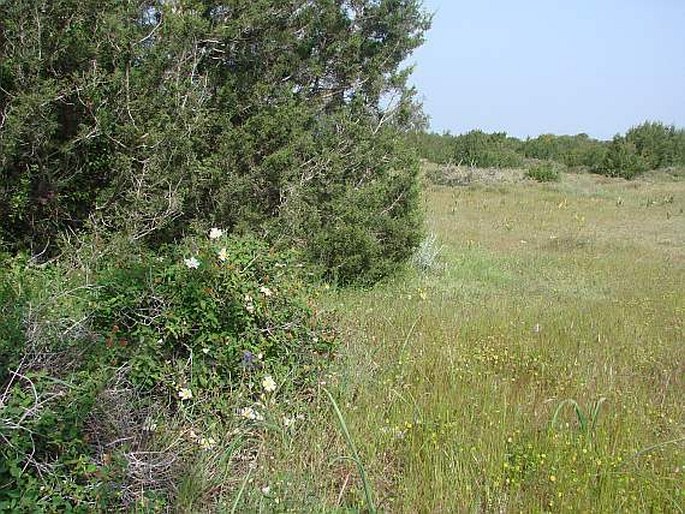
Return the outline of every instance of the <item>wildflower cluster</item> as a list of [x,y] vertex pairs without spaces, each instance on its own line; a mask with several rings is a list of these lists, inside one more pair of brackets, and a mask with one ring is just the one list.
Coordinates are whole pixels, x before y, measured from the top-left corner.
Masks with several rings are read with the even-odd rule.
[[[221,228],[213,228],[202,237],[192,239],[162,257],[143,252],[119,257],[117,262],[111,262],[96,290],[94,324],[104,342],[127,340],[127,345],[116,344],[106,345],[113,363],[129,361],[131,368],[131,378],[138,386],[155,387],[165,385],[180,406],[209,408],[234,411],[231,402],[216,393],[233,387],[238,383],[260,384],[261,394],[273,395],[281,388],[296,389],[308,381],[321,357],[331,349],[333,337],[306,300],[308,292],[301,277],[302,273],[292,256],[274,253],[260,241],[227,237]],[[250,404],[240,411],[240,417],[252,421],[263,420],[263,412]],[[280,386],[275,377],[288,375],[291,379]],[[208,394],[213,398],[211,402],[204,401]]]

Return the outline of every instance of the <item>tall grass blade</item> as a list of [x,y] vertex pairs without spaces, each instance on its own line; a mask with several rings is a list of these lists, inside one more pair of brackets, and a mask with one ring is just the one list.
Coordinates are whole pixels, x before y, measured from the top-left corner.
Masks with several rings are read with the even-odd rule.
[[236,514],[238,506],[243,494],[252,472],[251,468],[246,475],[242,483],[234,502],[231,510],[231,514]]
[[363,484],[365,498],[369,512],[373,514],[377,513],[373,500],[371,488],[364,468],[355,445],[352,439],[343,416],[336,402],[330,392],[324,388],[324,390],[330,401],[339,423],[340,427],[347,444],[352,454],[351,460],[355,462]]

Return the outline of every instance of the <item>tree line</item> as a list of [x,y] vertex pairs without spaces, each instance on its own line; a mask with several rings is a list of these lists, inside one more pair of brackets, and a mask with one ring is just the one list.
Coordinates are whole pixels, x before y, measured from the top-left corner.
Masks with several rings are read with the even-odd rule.
[[646,170],[685,166],[685,130],[659,122],[648,121],[631,128],[623,135],[619,134],[609,141],[598,140],[581,133],[573,136],[546,134],[523,140],[510,136],[503,132],[491,133],[475,130],[460,135],[427,133],[423,132],[412,135],[412,140],[423,158],[433,162],[444,164],[448,163],[482,167],[522,167],[528,159],[552,161],[571,168],[583,168],[601,174],[626,178],[632,178]]

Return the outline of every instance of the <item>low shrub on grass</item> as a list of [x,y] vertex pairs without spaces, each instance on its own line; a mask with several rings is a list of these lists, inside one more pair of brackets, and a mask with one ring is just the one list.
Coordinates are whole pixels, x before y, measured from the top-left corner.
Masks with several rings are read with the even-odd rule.
[[[324,331],[307,299],[307,288],[302,279],[303,272],[288,255],[270,252],[267,246],[255,240],[222,237],[215,240],[193,239],[161,256],[143,252],[131,255],[120,255],[108,262],[100,273],[93,304],[93,327],[100,341],[109,349],[116,362],[130,362],[136,386],[145,387],[163,383],[174,396],[181,387],[211,389],[224,388],[239,380],[250,370],[261,368],[280,375],[289,373],[291,383],[300,379],[293,371],[310,364],[331,348],[331,335]],[[168,361],[188,363],[183,371],[168,369]]]
[[544,162],[533,165],[527,170],[526,175],[527,177],[540,182],[555,182],[560,180],[560,173],[559,166],[554,163],[547,161],[549,162]]
[[[12,299],[15,310],[4,307],[0,330],[12,338],[12,347],[0,344],[11,366],[0,378],[0,510],[92,511],[97,509],[169,507],[178,493],[178,485],[200,457],[218,447],[239,449],[241,437],[225,435],[246,424],[254,428],[268,420],[274,395],[302,394],[315,380],[335,339],[311,304],[312,291],[293,255],[274,252],[257,240],[224,237],[218,229],[206,237],[190,238],[160,254],[130,246],[88,263],[89,273],[70,272],[73,281],[53,280],[67,274],[58,264],[37,270],[26,262],[6,264],[0,291],[3,299]],[[32,276],[32,289],[22,284]]]

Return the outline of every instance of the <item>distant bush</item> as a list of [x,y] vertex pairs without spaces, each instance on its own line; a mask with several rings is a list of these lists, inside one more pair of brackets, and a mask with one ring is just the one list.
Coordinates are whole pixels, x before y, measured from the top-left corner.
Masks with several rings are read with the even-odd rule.
[[510,168],[522,166],[523,158],[517,153],[518,145],[518,140],[509,137],[504,133],[498,133],[488,134],[479,130],[475,130],[463,135],[455,136],[453,142],[453,158],[454,162],[472,166],[483,167]]
[[560,176],[559,165],[550,161],[543,162],[532,165],[526,172],[526,176],[539,182],[554,182],[560,180]]
[[453,140],[456,137],[447,132],[440,134],[419,131],[411,134],[408,138],[408,143],[414,146],[421,158],[433,163],[440,164],[445,164],[454,163]]
[[622,136],[615,136],[609,146],[606,154],[603,160],[592,170],[598,173],[609,176],[631,179],[648,169],[648,166],[644,159],[640,156],[635,145]]
[[636,152],[644,162],[645,166],[650,169],[656,169],[677,166],[685,166],[685,130],[666,125],[659,122],[646,122],[628,130],[625,136],[626,142],[634,146]]
[[550,134],[545,134],[535,138],[524,141],[522,147],[522,151],[525,157],[542,160],[551,160],[572,167],[594,167],[601,161],[605,152],[606,143],[589,138],[586,133],[573,136],[558,136]]

